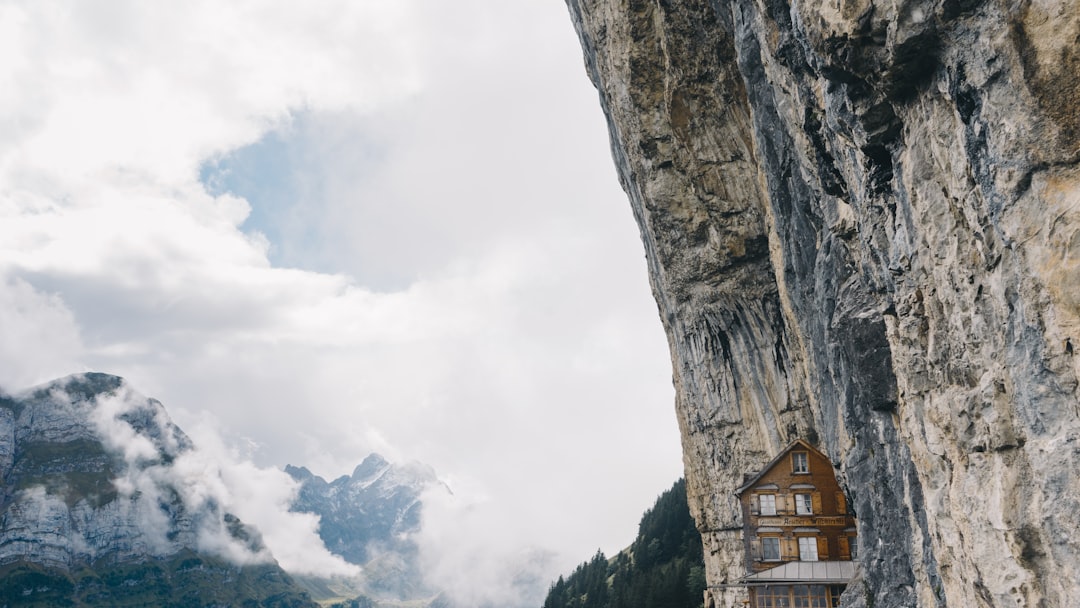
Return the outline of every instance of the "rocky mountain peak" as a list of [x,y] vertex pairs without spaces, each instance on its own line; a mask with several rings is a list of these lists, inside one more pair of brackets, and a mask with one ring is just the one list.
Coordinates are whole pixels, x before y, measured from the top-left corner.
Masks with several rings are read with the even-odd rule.
[[293,478],[302,482],[314,478],[315,476],[310,470],[303,466],[295,466],[290,464],[284,467],[284,471]]
[[[170,555],[185,549],[198,549],[200,536],[216,530],[229,538],[229,531],[238,529],[214,501],[189,502],[169,474],[169,465],[193,448],[191,440],[171,420],[160,402],[138,394],[119,377],[94,372],[70,376],[0,400],[0,478],[4,484],[0,505],[4,525],[0,533],[0,564],[21,558],[64,569],[105,559],[115,562]],[[256,553],[265,551],[256,542]]]
[[188,436],[172,422],[161,403],[139,394],[120,377],[89,372],[70,376],[15,395],[0,397],[0,602],[14,596],[25,606],[80,605],[163,605],[186,596],[187,605],[224,605],[251,602],[261,606],[266,598],[277,597],[278,604],[309,607],[313,605],[272,560],[259,532],[225,511],[207,488],[216,481],[183,472],[199,456]]
[[390,465],[382,456],[376,453],[372,453],[365,458],[352,472],[351,479],[352,483],[362,483],[375,479],[380,475],[386,472]]
[[312,513],[320,516],[319,535],[330,551],[364,568],[360,580],[356,581],[355,591],[395,601],[415,600],[431,596],[435,592],[425,585],[419,562],[419,548],[414,540],[421,523],[423,493],[438,483],[433,468],[417,463],[395,464],[376,454],[370,454],[356,467],[351,475],[343,475],[329,482],[303,467],[287,465],[284,471],[301,484],[292,511]]
[[391,464],[378,454],[370,454],[356,467],[351,475],[344,475],[329,483],[304,467],[286,466],[285,471],[301,484],[292,511],[317,513],[321,519],[319,533],[328,548],[352,563],[364,565],[371,557],[376,544],[381,550],[398,549],[408,552],[416,550],[407,537],[419,528],[421,506],[420,497],[427,487],[437,481],[432,469],[423,466]]

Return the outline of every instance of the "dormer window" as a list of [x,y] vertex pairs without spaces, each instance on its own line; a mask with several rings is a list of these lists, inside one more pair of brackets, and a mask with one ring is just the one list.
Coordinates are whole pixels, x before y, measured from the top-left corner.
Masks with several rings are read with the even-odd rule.
[[809,474],[808,456],[807,452],[791,452],[792,470],[794,474]]

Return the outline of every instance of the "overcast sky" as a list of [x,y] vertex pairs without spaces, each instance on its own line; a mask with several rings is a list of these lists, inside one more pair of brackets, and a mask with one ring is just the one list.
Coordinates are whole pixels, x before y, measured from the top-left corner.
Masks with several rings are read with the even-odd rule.
[[139,392],[161,399],[181,428],[215,430],[238,457],[265,468],[298,463],[327,478],[347,473],[373,450],[397,462],[430,463],[454,491],[454,499],[429,509],[425,532],[445,580],[460,579],[463,567],[491,594],[521,560],[542,564],[541,575],[555,577],[601,548],[609,554],[629,544],[641,514],[682,473],[667,346],[649,289],[638,232],[612,166],[604,120],[565,7],[559,0],[324,0],[300,3],[247,0],[173,2],[0,0],[0,386],[11,392],[81,370],[124,375]]

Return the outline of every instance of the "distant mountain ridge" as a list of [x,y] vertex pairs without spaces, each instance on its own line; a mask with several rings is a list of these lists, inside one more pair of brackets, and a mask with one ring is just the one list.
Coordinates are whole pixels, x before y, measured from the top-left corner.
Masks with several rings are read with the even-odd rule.
[[377,550],[402,549],[413,544],[407,536],[419,530],[422,492],[437,480],[433,469],[420,465],[393,465],[377,454],[371,454],[355,468],[351,476],[342,476],[329,483],[304,467],[286,466],[285,471],[302,484],[292,511],[317,513],[321,517],[320,534],[328,549],[355,564],[365,564]]
[[200,484],[222,481],[177,473],[198,456],[193,442],[169,417],[162,403],[137,393],[121,377],[88,372],[53,381],[17,395],[0,395],[0,607],[81,605],[96,606],[250,606],[315,607],[314,600],[339,600],[373,606],[428,606],[439,594],[425,584],[415,537],[420,529],[423,492],[438,482],[433,468],[417,463],[398,465],[372,453],[351,473],[328,482],[303,466],[285,466],[285,472],[299,484],[290,511],[316,514],[320,519],[319,534],[329,551],[364,569],[358,577],[288,575],[273,559],[258,530],[229,513]]
[[[189,438],[169,420],[161,404],[131,392],[118,377],[101,374],[83,374],[45,385],[21,398],[4,397],[0,403],[0,470],[4,484],[0,502],[4,525],[0,532],[0,565],[29,554],[41,565],[71,568],[79,564],[102,560],[119,562],[146,557],[161,557],[196,547],[200,526],[228,526],[218,504],[185,505],[168,482],[158,483],[152,477],[162,465],[169,464],[193,447]],[[152,520],[157,512],[163,513],[154,526],[139,525],[139,520]],[[131,438],[130,445],[120,445],[119,435],[126,432]]]
[[370,454],[352,473],[328,482],[304,467],[286,466],[285,471],[301,484],[291,511],[312,513],[320,516],[319,534],[327,548],[347,561],[365,568],[354,589],[372,597],[400,601],[428,599],[437,593],[425,585],[419,562],[419,549],[414,538],[420,529],[423,492],[439,481],[430,466],[415,463],[402,465],[392,464],[377,454]]
[[315,604],[270,557],[258,532],[224,510],[212,497],[195,497],[172,470],[173,463],[192,454],[192,441],[170,420],[161,403],[136,393],[120,377],[86,372],[49,383],[17,396],[0,397],[0,605],[15,606],[269,606],[314,608]]

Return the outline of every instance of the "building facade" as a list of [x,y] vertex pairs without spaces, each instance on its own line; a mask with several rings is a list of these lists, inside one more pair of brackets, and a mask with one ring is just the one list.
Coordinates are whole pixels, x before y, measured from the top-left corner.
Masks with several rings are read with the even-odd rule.
[[748,588],[748,603],[753,608],[833,608],[839,605],[839,596],[854,573],[857,550],[856,519],[848,509],[846,497],[836,480],[832,465],[827,457],[805,441],[797,440],[787,447],[759,473],[749,476],[737,493],[742,507],[744,527],[743,531],[748,573],[738,583]]

